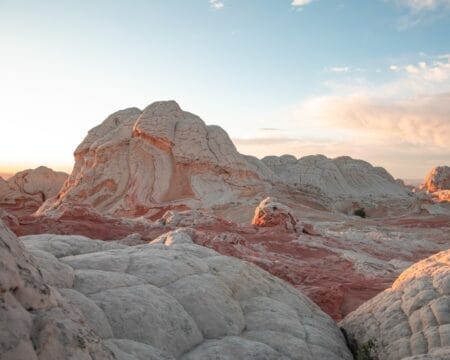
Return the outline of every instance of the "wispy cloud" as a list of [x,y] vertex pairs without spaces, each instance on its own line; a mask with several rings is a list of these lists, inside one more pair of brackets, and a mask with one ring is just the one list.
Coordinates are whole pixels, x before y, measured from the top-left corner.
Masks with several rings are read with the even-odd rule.
[[293,0],[291,4],[294,7],[299,7],[299,8],[309,4],[317,0]]
[[220,9],[224,8],[224,3],[222,1],[218,0],[209,0],[210,7],[214,9]]
[[405,14],[398,19],[397,28],[398,30],[403,31],[410,29],[422,23],[435,21],[435,20],[448,15],[450,8],[450,0],[385,0],[389,2],[394,3],[403,8],[407,9],[408,13]]
[[350,67],[346,66],[342,67],[331,67],[330,70],[331,72],[342,73],[346,73],[350,71]]
[[446,6],[450,6],[450,0],[394,0],[399,4],[408,7],[414,11],[421,11],[425,10],[427,11],[436,9],[440,7]]
[[450,57],[442,55],[422,61],[406,64],[392,64],[390,68],[396,75],[390,80],[380,84],[359,78],[352,79],[347,77],[339,82],[335,81],[330,89],[331,95],[312,97],[291,107],[288,112],[279,116],[289,117],[290,127],[285,132],[256,137],[252,139],[236,139],[236,144],[241,151],[262,155],[291,153],[297,156],[321,153],[331,157],[345,155],[361,158],[395,171],[394,175],[411,178],[424,176],[431,166],[450,163]]

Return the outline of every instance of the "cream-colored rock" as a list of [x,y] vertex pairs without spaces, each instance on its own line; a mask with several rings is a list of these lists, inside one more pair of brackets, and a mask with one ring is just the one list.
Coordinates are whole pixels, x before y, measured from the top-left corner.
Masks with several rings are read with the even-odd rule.
[[42,166],[35,169],[30,169],[19,172],[7,180],[0,178],[0,209],[3,208],[9,211],[14,215],[28,215],[32,213],[46,200],[56,195],[62,187],[68,176],[65,172],[56,172],[48,168]]
[[402,273],[391,287],[367,302],[346,317],[341,323],[354,347],[361,355],[365,352],[377,355],[380,360],[415,359],[450,359],[450,249],[439,253],[415,264]]
[[255,213],[252,222],[253,225],[264,227],[274,227],[279,226],[287,230],[296,231],[301,230],[301,226],[292,209],[285,205],[278,202],[272,198],[268,197],[262,201],[255,210]]
[[271,187],[264,174],[259,173],[259,167],[238,152],[225,131],[216,126],[208,126],[197,116],[184,111],[174,101],[154,102],[142,111],[135,108],[123,110],[110,115],[102,124],[92,129],[75,151],[75,165],[72,174],[57,198],[46,203],[43,208],[44,213],[59,207],[63,203],[80,203],[89,205],[104,213],[118,215],[135,216],[145,214],[149,209],[182,205],[192,208],[209,207],[239,200],[243,197],[248,197]]
[[[63,299],[57,290],[47,285],[34,259],[23,247],[20,241],[0,222],[0,358],[5,360],[28,359],[32,360],[71,359],[96,359],[100,360],[113,359],[112,353],[104,347],[99,338],[89,327],[85,325],[86,320],[77,310]],[[60,271],[60,266],[53,266],[46,270],[52,273],[51,278],[56,278],[55,272]]]
[[370,205],[390,199],[410,199],[409,189],[397,182],[384,168],[374,167],[365,161],[353,159],[347,156],[330,159],[322,155],[312,155],[297,159],[291,155],[278,156],[269,156],[262,159],[263,163],[270,169],[284,182],[298,189],[316,194],[325,204],[338,208],[343,205],[345,201],[351,200],[356,201],[363,205]]
[[[72,268],[75,275],[73,289],[61,289],[62,299],[69,306],[77,308],[78,317],[84,317],[92,332],[107,340],[97,339],[99,344],[105,344],[114,354],[116,358],[125,360],[166,359],[351,359],[351,355],[340,332],[335,323],[307,298],[290,285],[251,264],[233,258],[220,255],[213,250],[196,245],[184,239],[177,241],[177,237],[189,236],[190,229],[182,229],[165,234],[165,240],[155,243],[128,247],[111,244],[110,248],[101,248],[95,240],[90,248],[82,236],[77,250],[75,237],[61,236],[56,239],[50,239],[46,236],[26,237],[25,244],[30,251],[39,252],[51,251],[61,263]],[[50,343],[55,341],[54,326],[49,334]],[[20,327],[28,327],[25,318]],[[166,243],[168,238],[174,238],[170,245]]]

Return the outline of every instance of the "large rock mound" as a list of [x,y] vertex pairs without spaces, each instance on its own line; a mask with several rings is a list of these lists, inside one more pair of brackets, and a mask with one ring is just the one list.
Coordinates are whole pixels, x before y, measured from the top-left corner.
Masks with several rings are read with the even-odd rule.
[[394,198],[407,198],[409,190],[397,182],[384,168],[371,166],[368,162],[353,159],[347,156],[330,159],[322,155],[312,155],[297,159],[291,155],[278,156],[269,156],[262,159],[263,163],[270,169],[284,182],[298,189],[303,189],[324,198],[324,202],[332,204],[336,207],[347,205],[343,202],[350,200],[358,201],[363,205],[371,206],[375,203]]
[[65,172],[56,172],[46,167],[42,166],[35,169],[30,169],[19,172],[7,180],[0,178],[0,207],[17,216],[29,215],[38,209],[44,201],[58,194],[68,176]]
[[367,354],[377,355],[379,360],[390,359],[446,359],[450,359],[450,249],[439,253],[415,264],[401,274],[391,287],[364,304],[345,318],[341,324],[354,344],[355,349],[360,355]]
[[109,116],[103,123],[89,131],[87,136],[75,151],[75,165],[72,174],[57,198],[45,205],[41,210],[47,213],[58,208],[63,203],[87,204],[104,213],[122,216],[151,215],[160,213],[160,210],[148,212],[149,209],[183,207],[187,208],[210,207],[251,197],[270,186],[266,180],[273,175],[259,160],[240,155],[224,130],[217,126],[208,126],[197,116],[184,111],[174,101],[154,102],[142,111],[136,108],[119,111]]
[[22,237],[25,246],[36,258],[46,282],[57,288],[66,302],[79,310],[79,316],[84,316],[86,323],[119,360],[162,359],[335,359],[351,359],[351,355],[339,330],[333,321],[305,296],[289,285],[255,266],[237,259],[220,255],[213,250],[193,244],[188,231],[177,231],[158,238],[155,243],[130,247],[114,242],[104,242],[77,236],[45,235]]

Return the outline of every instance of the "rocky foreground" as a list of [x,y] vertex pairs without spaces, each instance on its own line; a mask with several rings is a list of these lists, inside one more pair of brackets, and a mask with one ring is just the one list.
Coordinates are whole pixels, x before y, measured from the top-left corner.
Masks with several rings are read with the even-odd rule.
[[[449,291],[450,203],[441,196],[448,191],[446,166],[430,172],[421,190],[407,187],[382,168],[346,156],[331,160],[319,154],[298,159],[291,156],[267,157],[261,160],[240,154],[222,128],[209,126],[171,101],[153,103],[143,110],[132,108],[116,112],[91,131],[75,151],[75,167],[70,177],[43,167],[23,172],[5,181],[0,178],[0,219],[19,237],[20,241],[2,225],[1,279],[0,359],[100,358],[137,359],[352,359],[351,350],[357,359],[449,359]],[[345,337],[332,319],[341,321]],[[18,324],[13,329],[4,324]]]

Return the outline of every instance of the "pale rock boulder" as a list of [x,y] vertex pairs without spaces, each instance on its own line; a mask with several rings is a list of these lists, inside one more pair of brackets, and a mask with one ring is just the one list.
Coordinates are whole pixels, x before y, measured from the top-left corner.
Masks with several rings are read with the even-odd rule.
[[255,210],[254,216],[251,224],[262,227],[281,227],[286,230],[295,231],[301,230],[301,226],[299,221],[296,217],[293,210],[287,206],[278,202],[274,199],[270,197],[267,197],[259,204]]
[[415,264],[402,273],[391,287],[370,300],[348,315],[340,324],[345,330],[356,352],[363,353],[370,353],[382,360],[413,359],[450,359],[450,249],[432,256]]
[[46,203],[41,210],[45,213],[56,209],[64,203],[79,203],[91,206],[103,213],[122,216],[154,215],[157,209],[183,206],[190,208],[207,208],[251,197],[258,192],[267,190],[271,186],[266,176],[273,176],[269,170],[262,174],[259,170],[265,166],[254,162],[239,153],[224,130],[216,126],[208,126],[197,116],[182,110],[175,101],[164,101],[151,104],[142,111],[134,108],[119,111],[111,115],[101,124],[91,130],[75,151],[75,165],[72,173],[58,197]]
[[74,274],[73,287],[60,289],[62,299],[69,305],[77,309],[76,313],[83,319],[94,335],[103,338],[97,342],[107,348],[119,360],[172,359],[318,359],[352,359],[342,334],[333,321],[305,296],[290,285],[251,264],[234,258],[223,256],[212,250],[192,243],[188,239],[191,229],[186,228],[166,233],[156,243],[129,247],[107,242],[102,249],[94,239],[92,246],[88,246],[85,238],[80,237],[78,250],[74,236],[60,236],[56,238],[51,235],[30,236],[23,239],[27,249],[38,254],[47,251],[62,264],[71,268]]
[[195,230],[187,228],[182,228],[163,234],[149,243],[154,244],[163,244],[169,246],[176,244],[190,244],[194,243],[191,236],[195,233]]

